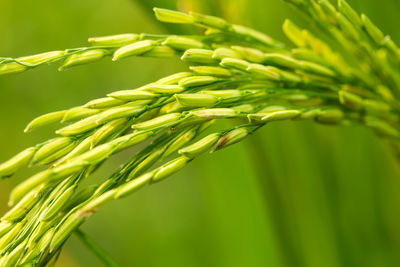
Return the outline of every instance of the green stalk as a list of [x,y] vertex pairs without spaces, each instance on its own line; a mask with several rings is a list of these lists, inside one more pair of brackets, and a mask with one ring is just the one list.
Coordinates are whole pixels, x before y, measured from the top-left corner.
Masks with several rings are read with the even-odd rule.
[[102,248],[90,237],[82,231],[78,229],[74,232],[79,239],[100,261],[102,261],[105,266],[112,267],[118,267],[120,266],[117,262],[113,260],[111,256]]

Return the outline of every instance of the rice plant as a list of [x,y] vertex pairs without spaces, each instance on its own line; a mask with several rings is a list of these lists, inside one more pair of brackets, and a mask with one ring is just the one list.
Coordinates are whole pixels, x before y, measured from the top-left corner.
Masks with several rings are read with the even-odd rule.
[[[101,207],[109,202],[129,195],[143,187],[167,178],[204,153],[217,151],[241,141],[271,122],[286,120],[311,120],[317,123],[339,126],[360,125],[370,128],[387,141],[396,154],[399,150],[399,141],[400,51],[396,44],[365,15],[360,15],[343,0],[339,0],[337,8],[327,0],[288,0],[316,24],[312,31],[301,28],[289,20],[284,21],[283,30],[294,46],[287,46],[265,34],[245,26],[231,24],[224,19],[192,12],[188,14],[159,8],[154,9],[157,20],[168,23],[189,24],[202,29],[203,35],[165,35],[128,33],[110,36],[89,38],[90,46],[49,52],[17,58],[0,57],[0,75],[24,72],[42,65],[60,63],[58,69],[63,70],[107,58],[116,61],[129,57],[177,58],[189,65],[187,71],[176,73],[135,89],[121,90],[72,108],[46,114],[35,119],[24,128],[26,133],[41,127],[61,123],[55,137],[26,149],[0,165],[0,177],[7,179],[23,168],[40,164],[47,167],[17,185],[10,194],[10,210],[0,219],[0,266],[50,266],[55,263],[65,243],[74,232],[110,266],[117,265],[78,228]],[[111,156],[139,144],[145,146],[111,175],[93,186],[83,187],[82,182],[95,171]],[[219,121],[230,118],[237,126],[222,130]]]

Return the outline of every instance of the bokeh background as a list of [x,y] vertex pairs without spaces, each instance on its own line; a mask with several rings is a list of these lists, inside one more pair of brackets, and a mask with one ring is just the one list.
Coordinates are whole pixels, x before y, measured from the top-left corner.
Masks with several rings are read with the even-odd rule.
[[[370,130],[358,127],[338,128],[303,122],[272,123],[242,143],[212,155],[205,155],[171,178],[140,191],[130,197],[108,205],[81,227],[123,266],[192,266],[279,266],[334,267],[338,266],[389,267],[400,266],[400,178],[389,150]],[[130,32],[181,33],[193,32],[192,28],[161,24],[153,18],[152,6],[195,11],[221,16],[232,22],[244,24],[266,32],[279,39],[286,40],[281,31],[282,22],[287,16],[301,24],[304,20],[300,13],[280,0],[86,0],[52,1],[0,0],[0,55],[16,57],[51,50],[84,46],[88,37]],[[0,77],[0,161],[5,160],[24,148],[54,136],[48,128],[24,135],[22,129],[34,117],[45,113],[78,105],[116,90],[134,88],[185,68],[178,60],[131,58],[114,64],[109,59],[62,72],[56,72],[57,66],[46,66],[18,75]],[[400,41],[399,0],[348,0],[356,9],[367,14],[396,41]],[[100,262],[73,235],[65,247],[57,266],[102,266]],[[9,180],[3,181],[0,187],[0,212],[5,212],[8,195],[12,186],[33,171],[26,171]],[[130,154],[113,158],[94,179],[103,179]]]

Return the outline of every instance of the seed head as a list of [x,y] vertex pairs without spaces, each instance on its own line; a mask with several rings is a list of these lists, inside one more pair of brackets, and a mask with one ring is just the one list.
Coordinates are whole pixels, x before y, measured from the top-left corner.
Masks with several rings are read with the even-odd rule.
[[130,33],[128,34],[123,34],[107,36],[97,37],[93,37],[88,39],[89,42],[96,46],[122,45],[126,45],[134,42],[138,40],[140,36],[137,34]]
[[120,60],[118,59],[124,58],[129,56],[133,56],[140,55],[151,50],[156,44],[156,42],[151,40],[142,40],[144,41],[139,41],[122,47],[117,50],[114,52],[112,60],[115,61]]

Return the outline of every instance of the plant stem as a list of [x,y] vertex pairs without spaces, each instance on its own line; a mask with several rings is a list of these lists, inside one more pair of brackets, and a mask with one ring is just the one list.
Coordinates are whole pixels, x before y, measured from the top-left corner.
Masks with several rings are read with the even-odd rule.
[[82,242],[84,244],[92,251],[94,255],[95,255],[103,262],[105,266],[112,267],[120,267],[120,265],[113,260],[111,256],[102,248],[90,237],[78,228],[75,232],[75,233]]

